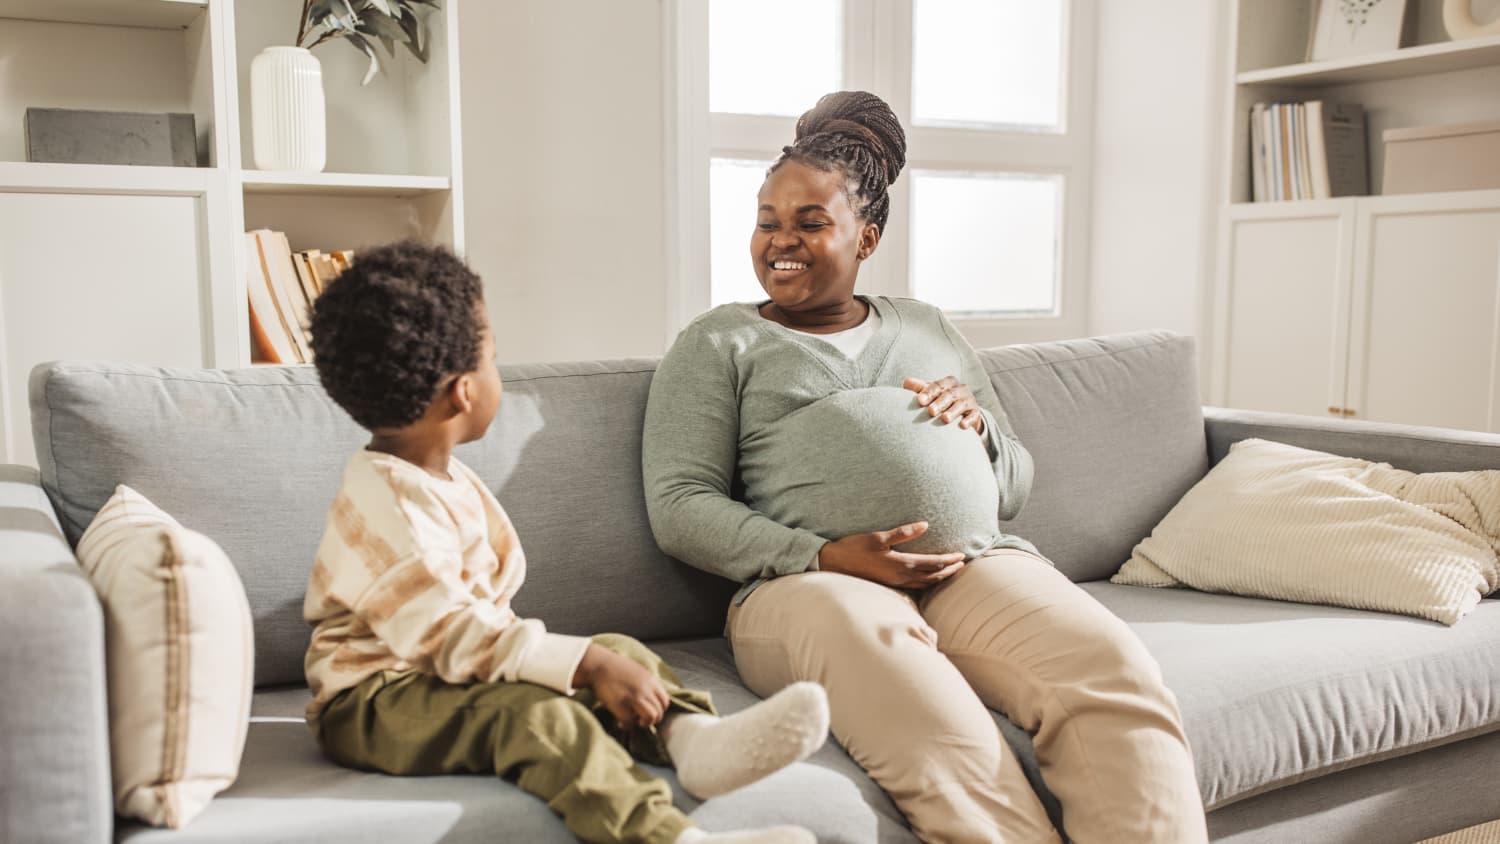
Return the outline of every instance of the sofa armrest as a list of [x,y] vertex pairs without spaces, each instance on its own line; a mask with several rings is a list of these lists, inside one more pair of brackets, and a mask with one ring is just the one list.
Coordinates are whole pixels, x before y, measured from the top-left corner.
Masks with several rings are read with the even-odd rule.
[[1420,473],[1500,468],[1500,435],[1481,432],[1299,415],[1204,407],[1205,423],[1211,464],[1218,464],[1233,443],[1243,439],[1257,437],[1315,450],[1390,464],[1397,468]]
[[113,836],[103,617],[97,596],[65,539],[35,469],[0,464],[0,679],[0,837],[0,841],[106,843]]

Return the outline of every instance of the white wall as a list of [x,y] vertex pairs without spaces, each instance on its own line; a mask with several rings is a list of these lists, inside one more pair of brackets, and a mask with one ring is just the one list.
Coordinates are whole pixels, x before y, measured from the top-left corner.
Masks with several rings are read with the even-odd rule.
[[1220,188],[1218,131],[1223,119],[1225,0],[1104,0],[1099,3],[1090,312],[1089,330],[1093,335],[1158,327],[1200,336],[1216,238],[1217,192]]
[[655,0],[469,0],[460,6],[460,45],[467,258],[484,278],[500,359],[507,362],[581,359],[662,354],[665,328],[662,37],[661,4]]

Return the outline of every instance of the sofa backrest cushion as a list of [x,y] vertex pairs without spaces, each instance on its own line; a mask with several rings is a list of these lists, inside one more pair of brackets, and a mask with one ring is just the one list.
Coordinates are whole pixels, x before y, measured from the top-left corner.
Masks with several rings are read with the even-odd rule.
[[[256,685],[303,681],[302,659],[310,633],[300,614],[308,574],[347,458],[369,437],[327,398],[311,367],[259,367],[230,371],[168,369],[100,363],[55,363],[38,366],[30,381],[33,427],[42,479],[70,542],[74,544],[119,483],[132,486],[187,526],[219,542],[240,572],[255,620]],[[505,389],[499,416],[484,440],[461,447],[456,454],[489,483],[514,521],[528,555],[528,579],[515,608],[561,632],[617,631],[648,639],[718,634],[733,586],[662,556],[652,540],[643,503],[639,448],[644,406],[654,361],[502,366]]]
[[1001,526],[1005,531],[1026,538],[1075,582],[1108,578],[1129,558],[1133,547],[1207,471],[1208,463],[1194,344],[1190,337],[1157,331],[981,350],[979,356],[1018,436],[1036,461],[1032,494],[1018,518]]
[[[70,542],[76,541],[118,484],[130,485],[190,528],[216,540],[238,568],[255,619],[257,685],[303,681],[302,660],[310,632],[300,616],[307,577],[344,464],[368,436],[328,399],[310,366],[188,370],[71,361],[37,366],[30,383],[33,428],[42,479]],[[646,639],[718,635],[734,585],[672,560],[658,551],[649,529],[642,492],[639,439],[654,360],[503,365],[504,393],[496,422],[482,440],[460,447],[456,454],[490,485],[516,525],[528,558],[528,578],[514,605],[519,614],[540,618],[560,633],[620,632]],[[979,353],[1018,434],[1036,460],[1036,480],[1029,504],[1005,529],[1028,539],[1077,581],[1108,577],[1128,558],[1132,547],[1208,469],[1193,347],[1190,338],[1153,332],[986,350]]]

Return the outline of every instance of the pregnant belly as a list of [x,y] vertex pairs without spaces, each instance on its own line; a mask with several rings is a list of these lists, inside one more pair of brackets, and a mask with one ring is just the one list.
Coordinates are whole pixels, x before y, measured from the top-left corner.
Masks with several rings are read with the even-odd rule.
[[915,400],[915,393],[892,386],[844,391],[819,400],[777,421],[743,448],[740,462],[748,505],[785,525],[803,528],[830,539],[927,520],[928,532],[900,549],[924,553],[963,552],[972,556],[990,547],[998,535],[999,489],[982,439],[972,431],[935,420]]

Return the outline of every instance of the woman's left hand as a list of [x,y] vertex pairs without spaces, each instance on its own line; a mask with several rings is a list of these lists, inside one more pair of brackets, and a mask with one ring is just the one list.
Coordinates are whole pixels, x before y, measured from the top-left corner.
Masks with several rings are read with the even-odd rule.
[[944,423],[958,422],[959,428],[970,428],[980,435],[984,434],[984,420],[972,391],[951,374],[930,382],[910,376],[903,382],[903,387],[916,393],[916,401],[927,408],[931,416],[941,418]]

